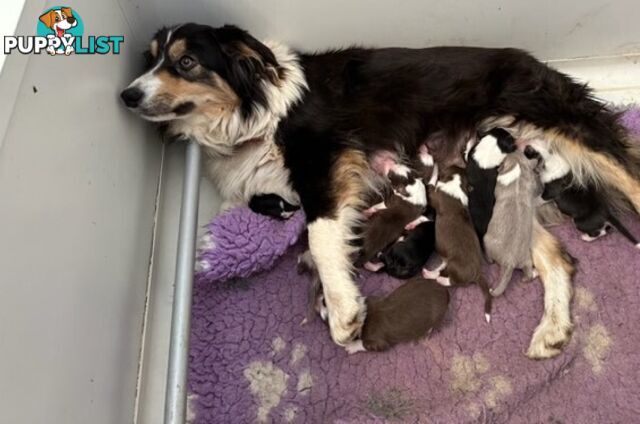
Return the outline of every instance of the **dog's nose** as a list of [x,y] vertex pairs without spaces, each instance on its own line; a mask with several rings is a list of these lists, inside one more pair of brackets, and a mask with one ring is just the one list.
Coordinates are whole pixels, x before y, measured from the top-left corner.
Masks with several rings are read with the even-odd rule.
[[73,17],[67,17],[67,21],[70,25],[71,24],[75,23],[76,19]]
[[144,95],[143,91],[135,87],[131,87],[122,91],[121,96],[122,100],[123,100],[127,107],[134,108],[138,106]]

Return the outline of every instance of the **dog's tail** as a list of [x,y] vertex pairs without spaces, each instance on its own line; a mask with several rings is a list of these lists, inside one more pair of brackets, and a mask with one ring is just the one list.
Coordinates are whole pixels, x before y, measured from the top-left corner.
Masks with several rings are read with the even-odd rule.
[[496,297],[502,295],[506,289],[511,279],[514,270],[514,266],[505,266],[507,265],[501,267],[501,274],[498,283],[494,289],[490,289],[491,296]]
[[638,248],[639,244],[637,238],[632,234],[630,232],[618,219],[614,214],[610,212],[608,219],[609,223],[634,245]]
[[485,319],[488,323],[491,321],[492,301],[492,297],[488,283],[484,276],[480,276],[478,280],[478,284],[482,291],[485,299],[484,308]]
[[[520,91],[504,93],[505,109],[512,110],[522,133],[533,131],[530,135],[547,140],[552,150],[564,157],[570,165],[575,184],[585,186],[592,182],[598,187],[607,187],[606,193],[616,193],[609,203],[619,208],[621,202],[616,202],[616,198],[625,200],[626,205],[630,204],[640,214],[640,143],[632,138],[620,121],[620,115],[594,96],[590,88],[573,80],[569,77],[544,65],[538,65],[539,73],[532,79],[526,90],[519,86]],[[527,65],[517,70],[524,73],[529,72],[534,65],[530,60]]]

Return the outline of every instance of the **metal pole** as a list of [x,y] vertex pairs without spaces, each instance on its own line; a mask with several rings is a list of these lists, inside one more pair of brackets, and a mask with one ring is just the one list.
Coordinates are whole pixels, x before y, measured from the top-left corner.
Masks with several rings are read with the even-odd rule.
[[187,387],[188,356],[190,329],[193,277],[194,273],[195,247],[197,228],[197,217],[199,198],[200,166],[200,147],[195,141],[189,141],[186,148],[186,155],[180,217],[173,304],[172,313],[170,347],[166,391],[164,424],[183,424],[185,420]]

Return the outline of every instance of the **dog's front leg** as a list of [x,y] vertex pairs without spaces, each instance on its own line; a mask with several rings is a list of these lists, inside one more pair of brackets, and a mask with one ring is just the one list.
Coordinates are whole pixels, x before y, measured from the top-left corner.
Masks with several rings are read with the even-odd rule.
[[534,331],[527,354],[529,358],[540,359],[549,358],[557,355],[568,342],[572,333],[572,325],[570,313],[570,303],[572,295],[572,279],[574,272],[573,260],[563,249],[559,242],[537,222],[534,222],[533,257],[533,263],[538,272],[544,288],[544,312],[540,323]]
[[333,340],[338,344],[343,346],[358,336],[366,313],[363,299],[358,288],[353,280],[351,254],[354,250],[349,241],[352,237],[351,226],[358,215],[357,210],[347,208],[341,211],[336,218],[320,218],[309,224],[308,229],[309,247],[322,282],[324,296],[328,311],[328,321]]
[[[372,175],[366,156],[362,152],[351,149],[345,149],[336,156],[328,177],[329,186],[322,203],[329,202],[332,206],[317,214],[312,211],[313,203],[317,205],[319,193],[304,193],[303,204],[309,220],[308,229],[309,247],[322,282],[325,301],[328,311],[328,320],[332,338],[339,345],[344,345],[359,336],[366,312],[364,299],[354,281],[352,270],[352,254],[356,249],[352,243],[354,236],[353,228],[362,219],[363,197],[369,187],[367,181]],[[311,178],[321,178],[315,175]]]

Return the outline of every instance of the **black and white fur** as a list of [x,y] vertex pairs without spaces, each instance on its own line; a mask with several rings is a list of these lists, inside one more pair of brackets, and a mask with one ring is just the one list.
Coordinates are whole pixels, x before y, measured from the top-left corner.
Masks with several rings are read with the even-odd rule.
[[248,206],[253,212],[269,216],[280,219],[289,219],[300,207],[289,203],[276,194],[271,193],[267,194],[258,194],[253,196],[249,202]]
[[593,241],[607,234],[607,227],[612,226],[640,250],[640,243],[618,219],[607,204],[603,195],[593,183],[589,183],[585,186],[572,184],[573,179],[568,163],[560,156],[550,151],[544,142],[538,140],[526,148],[532,148],[545,159],[541,174],[541,180],[544,185],[544,190],[542,194],[542,199],[548,201],[554,201],[560,211],[571,217],[577,229],[582,232],[582,240],[587,241]]
[[[160,31],[151,43],[151,68],[121,93],[128,107],[146,119],[163,123],[169,133],[194,139],[205,147],[209,172],[228,204],[245,203],[256,193],[276,193],[293,205],[297,194],[307,216],[311,254],[316,262],[327,302],[331,334],[336,343],[343,345],[358,336],[366,313],[365,302],[353,280],[350,256],[353,252],[354,227],[361,218],[363,202],[371,187],[372,173],[365,160],[371,152],[382,149],[397,151],[412,159],[425,139],[436,161],[445,161],[464,150],[465,134],[473,133],[481,121],[510,115],[545,139],[568,161],[574,178],[581,182],[596,181],[605,187],[615,187],[640,212],[640,157],[614,113],[593,97],[589,88],[556,71],[521,50],[459,47],[439,47],[420,49],[388,48],[381,49],[353,48],[309,54],[295,52],[279,44],[259,42],[247,32],[231,26],[216,28],[203,25],[186,24]],[[552,266],[560,251],[552,236],[540,231],[539,243],[534,242],[534,257],[551,265],[540,272],[545,291],[545,313],[531,341],[528,356],[539,358],[554,356],[569,339],[571,327],[569,312],[570,279],[559,275]],[[222,88],[228,101],[214,109]],[[430,142],[436,136],[442,141],[435,148]],[[245,150],[242,145],[260,139]],[[189,68],[196,62],[197,75]]]
[[472,146],[466,158],[467,162],[466,171],[469,188],[468,192],[469,210],[471,219],[479,239],[482,241],[490,222],[495,202],[495,196],[494,192],[498,174],[498,169],[507,155],[516,150],[515,140],[504,128],[495,128],[481,136],[477,144]]

